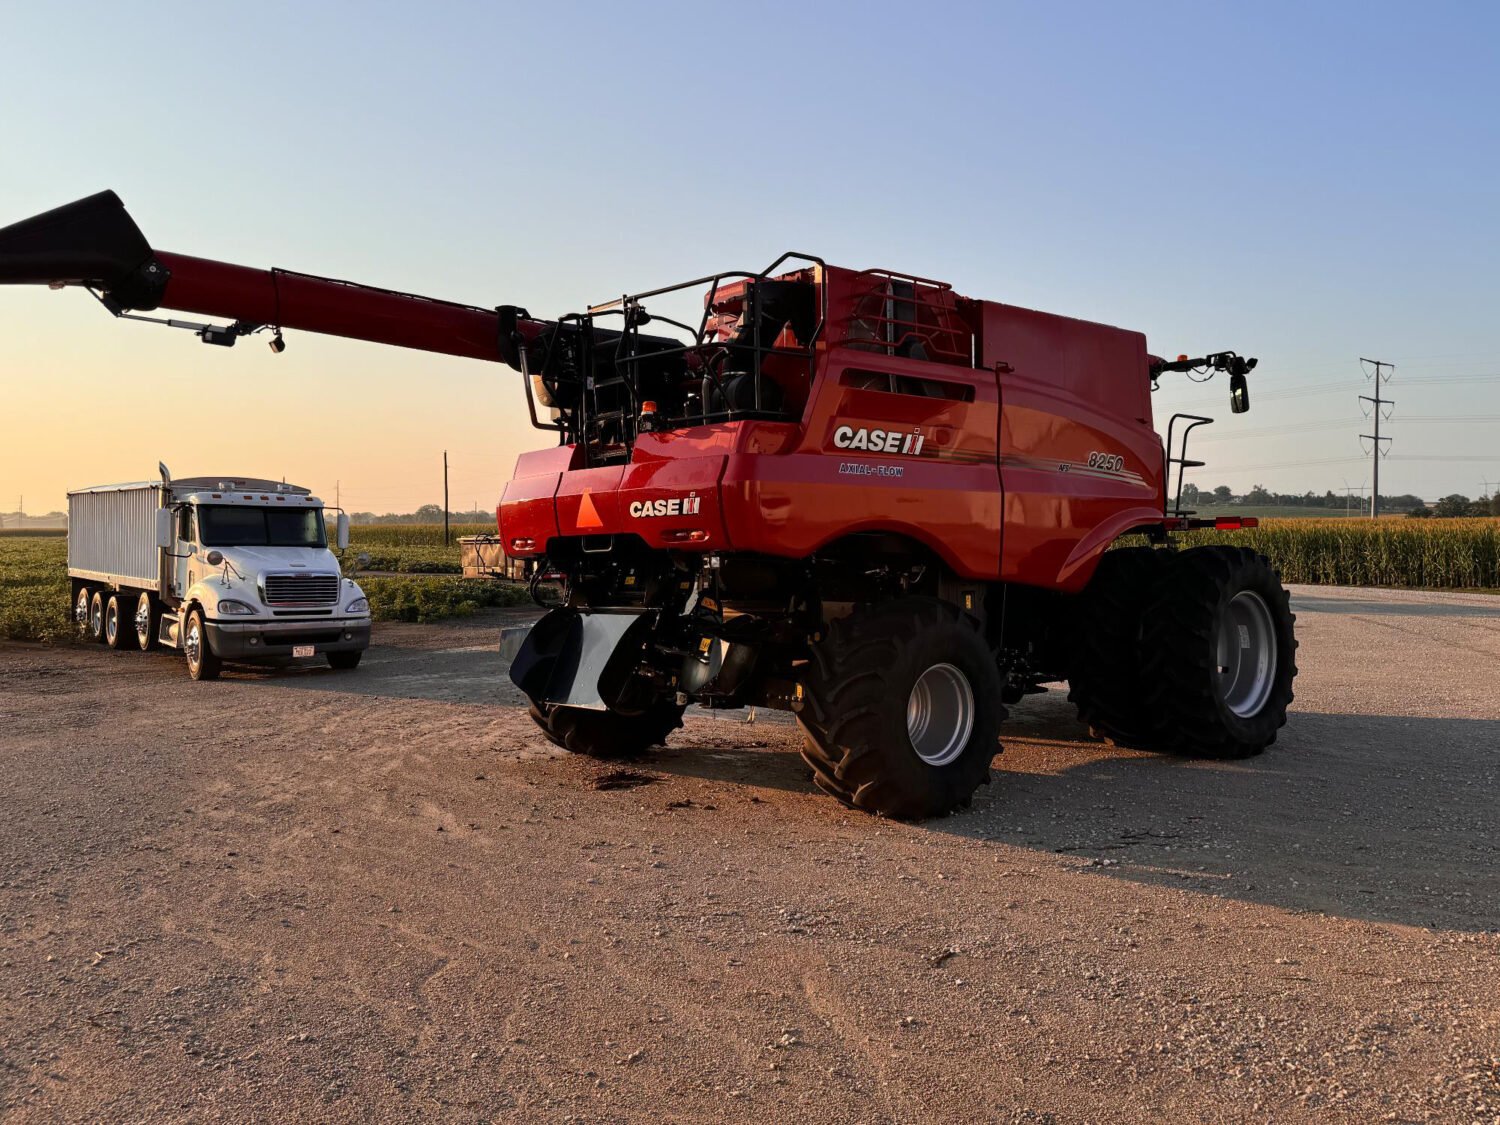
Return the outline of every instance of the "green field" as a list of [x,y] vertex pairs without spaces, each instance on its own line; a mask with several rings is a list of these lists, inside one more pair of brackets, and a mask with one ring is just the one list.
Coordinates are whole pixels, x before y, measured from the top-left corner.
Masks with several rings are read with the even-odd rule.
[[[1270,520],[1259,528],[1238,532],[1196,532],[1183,537],[1186,544],[1221,543],[1250,547],[1269,556],[1287,582],[1410,588],[1485,590],[1500,589],[1500,519],[1424,520]],[[491,534],[488,524],[453,528],[453,544],[443,547],[441,526],[413,525],[354,528],[344,562],[347,573],[360,552],[371,554],[370,569],[399,572],[399,577],[362,577],[376,620],[429,621],[471,614],[485,607],[526,603],[526,592],[512,583],[459,577],[458,534]],[[0,638],[52,641],[70,638],[69,589],[65,571],[66,541],[61,535],[0,535]]]

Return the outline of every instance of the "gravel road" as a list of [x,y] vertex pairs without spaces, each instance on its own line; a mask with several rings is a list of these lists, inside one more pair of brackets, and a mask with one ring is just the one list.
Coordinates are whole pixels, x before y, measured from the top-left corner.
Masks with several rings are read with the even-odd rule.
[[1017,706],[991,784],[964,815],[912,826],[852,814],[812,788],[783,716],[691,717],[668,750],[626,773],[563,754],[532,733],[493,647],[505,611],[453,626],[384,626],[358,672],[231,670],[220,683],[190,683],[175,656],[0,645],[0,1112],[7,1121],[497,1121],[1500,1122],[1500,598],[1306,588],[1294,591],[1302,645],[1296,711],[1276,747],[1250,763],[1188,763],[1089,744],[1059,690]]

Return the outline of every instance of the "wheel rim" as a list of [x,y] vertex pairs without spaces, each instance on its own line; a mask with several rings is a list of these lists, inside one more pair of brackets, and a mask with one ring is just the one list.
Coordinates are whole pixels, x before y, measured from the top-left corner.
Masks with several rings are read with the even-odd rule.
[[184,642],[184,650],[189,664],[196,667],[199,661],[201,652],[201,637],[198,623],[195,618],[189,623]]
[[947,765],[959,757],[968,742],[974,726],[976,706],[972,689],[964,673],[953,664],[941,663],[930,667],[918,678],[910,693],[906,712],[908,733],[913,749],[924,762],[934,766]]
[[1257,592],[1246,590],[1235,595],[1222,612],[1218,634],[1216,686],[1221,700],[1230,711],[1240,718],[1253,718],[1263,709],[1273,689],[1278,669],[1279,654],[1273,616],[1265,600]]
[[143,648],[149,639],[150,623],[150,605],[148,596],[142,595],[138,600],[135,618],[135,624],[137,635]]
[[106,639],[113,645],[118,641],[120,623],[119,621],[118,602],[112,598],[106,611],[105,626]]
[[102,600],[96,595],[91,602],[89,621],[90,633],[96,637],[101,634],[103,627],[103,613]]
[[78,595],[75,605],[75,622],[80,632],[86,632],[89,621],[89,594],[87,590],[82,590]]

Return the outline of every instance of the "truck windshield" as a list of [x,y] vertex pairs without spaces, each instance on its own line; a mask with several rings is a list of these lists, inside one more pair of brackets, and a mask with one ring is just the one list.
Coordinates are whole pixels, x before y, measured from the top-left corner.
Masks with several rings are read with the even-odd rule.
[[316,508],[298,509],[275,509],[247,506],[199,506],[197,510],[199,538],[203,546],[269,546],[325,548],[327,544],[325,528],[321,510]]

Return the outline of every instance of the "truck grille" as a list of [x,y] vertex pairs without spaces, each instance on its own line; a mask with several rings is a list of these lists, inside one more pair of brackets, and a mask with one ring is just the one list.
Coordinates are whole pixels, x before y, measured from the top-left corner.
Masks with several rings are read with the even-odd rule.
[[324,574],[295,574],[269,574],[264,577],[264,594],[267,604],[275,606],[305,606],[324,605],[337,601],[341,580],[340,576]]

